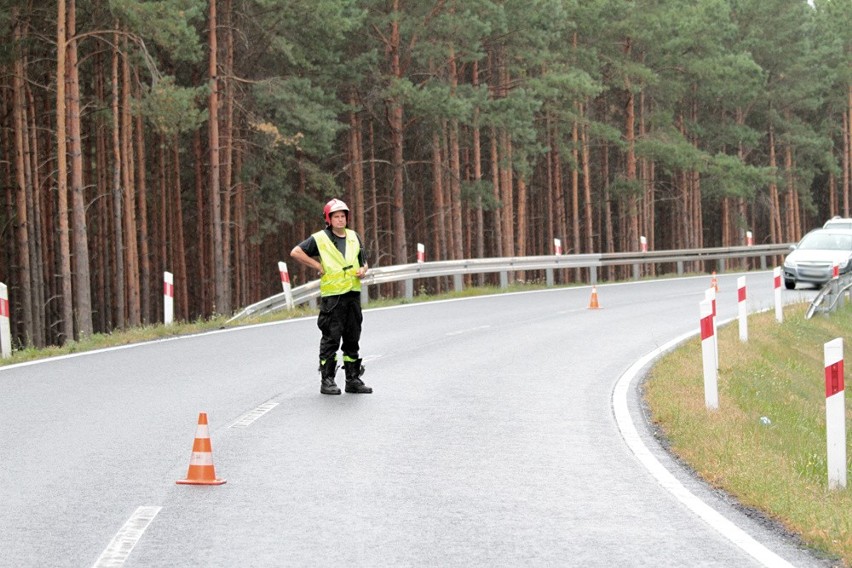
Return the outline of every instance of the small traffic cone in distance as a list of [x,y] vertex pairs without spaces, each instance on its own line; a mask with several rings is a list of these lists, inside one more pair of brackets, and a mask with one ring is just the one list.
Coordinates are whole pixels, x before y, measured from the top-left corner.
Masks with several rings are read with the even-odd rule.
[[588,309],[599,309],[600,307],[598,302],[598,298],[596,288],[594,285],[592,288],[592,292],[590,302]]
[[207,417],[207,413],[199,413],[198,424],[189,467],[186,479],[176,481],[177,484],[214,485],[219,485],[224,484],[226,480],[216,478],[212,457],[212,449],[210,441]]
[[717,281],[716,273],[714,270],[712,273],[711,284],[711,286],[716,290],[714,291],[719,292],[718,279]]

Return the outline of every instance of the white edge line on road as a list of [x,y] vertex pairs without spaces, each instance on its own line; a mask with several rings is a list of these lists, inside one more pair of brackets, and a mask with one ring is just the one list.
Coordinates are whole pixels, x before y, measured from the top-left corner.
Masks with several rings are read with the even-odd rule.
[[122,566],[135,546],[141,538],[147,528],[162,508],[158,506],[139,506],[110,542],[93,566],[93,568],[118,568]]
[[[613,411],[620,431],[629,448],[640,462],[663,488],[712,527],[766,567],[788,567],[793,568],[791,564],[764,546],[691,492],[676,479],[656,458],[642,440],[630,416],[628,404],[628,394],[633,382],[648,364],[676,346],[698,333],[697,329],[673,339],[637,360],[617,381],[612,396]],[[720,327],[734,320],[730,319],[719,323]]]

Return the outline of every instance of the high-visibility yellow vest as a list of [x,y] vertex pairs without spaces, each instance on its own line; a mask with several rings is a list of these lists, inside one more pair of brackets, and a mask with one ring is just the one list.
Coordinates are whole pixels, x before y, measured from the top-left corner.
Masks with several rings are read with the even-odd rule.
[[325,231],[319,231],[313,235],[318,247],[323,271],[320,281],[320,291],[322,296],[340,295],[348,292],[361,290],[361,282],[356,273],[359,268],[358,256],[360,252],[360,243],[356,233],[346,228],[346,253],[345,257],[337,248],[332,240]]

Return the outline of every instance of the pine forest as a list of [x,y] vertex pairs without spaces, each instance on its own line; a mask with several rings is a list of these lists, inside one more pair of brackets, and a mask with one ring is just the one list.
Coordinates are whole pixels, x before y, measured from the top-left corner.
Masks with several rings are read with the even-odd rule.
[[287,261],[295,286],[313,278],[288,258],[292,247],[323,226],[322,207],[331,197],[342,198],[351,208],[350,224],[362,237],[371,267],[415,262],[417,242],[425,244],[429,260],[553,254],[556,237],[566,254],[639,250],[642,235],[652,251],[743,245],[750,230],[756,243],[792,243],[833,215],[849,216],[852,166],[852,1],[832,0],[0,0],[3,38],[0,70],[3,207],[0,211],[0,281],[8,285],[15,346],[59,345],[94,334],[163,320],[163,271],[174,273],[175,319],[189,321],[235,310],[281,291],[277,261]]

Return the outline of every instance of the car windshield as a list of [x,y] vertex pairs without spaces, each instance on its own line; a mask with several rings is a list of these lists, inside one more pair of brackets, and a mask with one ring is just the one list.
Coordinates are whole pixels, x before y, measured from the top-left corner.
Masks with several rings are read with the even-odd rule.
[[852,234],[848,235],[844,234],[821,232],[815,232],[806,236],[802,240],[797,248],[801,250],[844,250],[848,251],[852,250]]
[[846,220],[841,221],[830,221],[825,224],[824,228],[845,229],[852,229],[852,221]]

